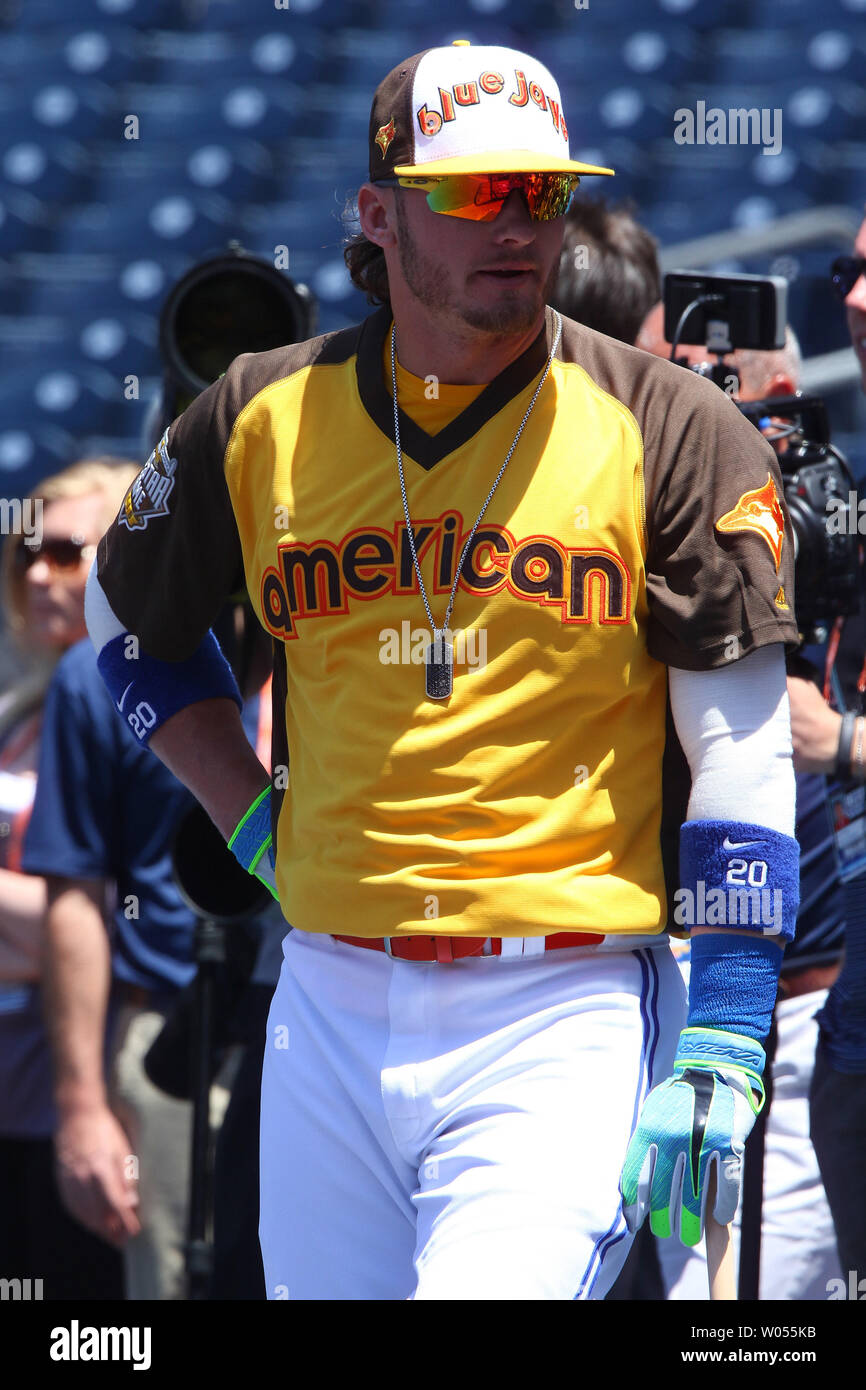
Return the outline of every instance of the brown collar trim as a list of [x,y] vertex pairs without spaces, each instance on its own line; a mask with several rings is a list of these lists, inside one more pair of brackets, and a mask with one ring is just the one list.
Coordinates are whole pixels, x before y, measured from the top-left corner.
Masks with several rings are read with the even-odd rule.
[[[399,410],[399,427],[403,452],[426,470],[466,443],[541,372],[549,355],[555,329],[553,313],[548,305],[545,311],[545,326],[531,345],[519,357],[492,380],[475,400],[438,434],[428,435],[416,422]],[[392,317],[389,306],[383,306],[362,323],[356,362],[356,371],[361,401],[372,420],[394,447],[393,398],[383,379],[382,356]]]

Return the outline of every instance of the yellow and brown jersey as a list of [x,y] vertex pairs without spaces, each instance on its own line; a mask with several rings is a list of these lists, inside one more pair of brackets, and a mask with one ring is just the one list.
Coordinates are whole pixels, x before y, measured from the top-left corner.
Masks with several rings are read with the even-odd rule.
[[[399,486],[388,361],[389,312],[382,308],[360,325],[269,353],[243,356],[174,423],[99,548],[99,576],[114,610],[149,653],[172,661],[194,650],[229,594],[244,584],[274,643],[274,775],[289,766],[288,789],[275,792],[277,875],[284,915],[302,929],[379,936],[412,932],[520,936],[559,931],[657,932],[666,922],[659,840],[662,756],[665,739],[666,665],[708,670],[768,643],[798,639],[792,611],[792,557],[774,452],[717,387],[677,367],[565,320],[555,362],[462,564],[451,621],[455,655],[453,695],[441,703],[425,698],[424,651],[431,637],[414,569]],[[467,537],[523,418],[552,347],[556,317],[548,308],[544,330],[532,346],[486,387],[453,387],[416,379],[399,418],[407,491],[420,566],[435,620],[441,624]]]

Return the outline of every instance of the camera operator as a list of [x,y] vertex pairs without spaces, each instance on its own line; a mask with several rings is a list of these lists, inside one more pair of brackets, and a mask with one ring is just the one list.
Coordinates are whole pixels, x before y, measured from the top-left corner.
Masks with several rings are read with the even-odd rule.
[[[862,718],[866,667],[866,584],[862,584],[859,615],[845,624],[836,665],[846,715],[830,708],[814,685],[804,680],[788,680],[795,765],[842,778],[848,796],[837,802],[837,823],[844,829],[851,876],[845,884],[846,906],[845,951],[843,967],[818,1018],[820,1033],[811,1092],[811,1134],[833,1215],[843,1275],[856,1270],[858,1278],[866,1272],[866,1206],[862,1178],[866,1146],[866,886],[863,867],[853,876],[863,849],[866,718]],[[862,388],[866,393],[866,219],[859,229],[852,257],[840,257],[833,265],[832,284],[845,306],[850,337],[862,371]]]
[[[762,352],[739,348],[725,355],[739,377],[739,387],[736,393],[737,400],[745,401],[792,394],[797,388],[801,371],[801,356],[798,341],[790,324],[786,329],[786,339],[784,349]],[[670,358],[671,344],[664,338],[664,304],[660,300],[652,307],[642,324],[635,340],[636,346],[666,359]],[[697,366],[709,361],[709,353],[704,345],[682,344],[677,347],[677,359],[686,358],[690,366]]]
[[[835,860],[825,780],[794,757],[798,771],[796,835],[800,844],[800,906],[795,937],[783,956],[775,1018],[777,1038],[773,1070],[774,1091],[766,1122],[760,1252],[760,1296],[765,1299],[825,1299],[828,1280],[839,1274],[832,1221],[815,1153],[809,1141],[808,1097],[817,1040],[815,1017],[838,973],[844,921],[842,895]],[[735,397],[742,402],[793,395],[800,383],[801,356],[795,332],[787,325],[784,347],[771,352],[738,348],[725,354],[725,362],[740,378]],[[707,1299],[707,1284],[703,1251],[674,1248],[671,1242],[658,1242],[658,1256],[669,1299]],[[651,310],[638,335],[636,345],[668,359],[672,346],[664,336],[664,305],[660,302]],[[708,364],[713,356],[703,344],[679,344],[676,356],[693,368]],[[805,685],[817,695],[813,684],[789,678],[788,687]],[[734,1233],[739,1246],[742,1203]],[[725,386],[733,393],[734,375]]]

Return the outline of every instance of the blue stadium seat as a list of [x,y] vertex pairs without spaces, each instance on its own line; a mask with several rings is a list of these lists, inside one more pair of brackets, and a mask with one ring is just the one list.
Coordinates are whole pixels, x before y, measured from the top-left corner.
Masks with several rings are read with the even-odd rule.
[[[774,77],[806,79],[815,75],[815,70],[809,59],[809,40],[798,30],[764,29],[751,27],[747,30],[720,30],[706,36],[706,70],[715,85],[734,87],[739,84],[761,86]],[[815,34],[813,21],[810,33]]]
[[207,0],[206,4],[198,6],[191,26],[198,29],[248,33],[272,30],[284,25],[287,32],[299,32],[305,28],[311,31],[332,30],[345,26],[370,24],[370,7],[359,0],[270,0],[266,3],[250,3],[246,0]]
[[55,24],[48,33],[16,32],[5,34],[0,45],[0,80],[20,83],[26,81],[36,87],[62,82],[70,78],[100,78],[116,81],[134,65],[140,69],[142,60],[135,31],[127,29],[112,30],[79,27],[59,28]]
[[260,205],[248,204],[239,210],[238,223],[240,239],[245,246],[273,259],[276,246],[287,248],[289,258],[288,271],[291,276],[295,271],[295,258],[298,252],[312,253],[312,264],[318,264],[327,256],[339,255],[344,230],[339,215],[341,205],[334,198],[330,202],[324,196],[318,199],[290,201],[285,203]]
[[90,155],[91,200],[114,204],[149,193],[154,203],[162,197],[166,188],[215,193],[234,201],[263,200],[281,195],[276,178],[276,162],[271,149],[256,140],[230,138],[189,138],[184,136],[172,142],[143,140],[122,148],[116,143],[91,146]]
[[744,190],[739,197],[734,198],[729,206],[728,225],[734,227],[746,227],[762,226],[791,214],[807,211],[812,207],[812,201],[800,188],[788,187],[758,192]]
[[[659,17],[685,25],[697,32],[710,31],[722,27],[745,28],[752,23],[753,6],[754,0],[718,0],[712,5],[705,4],[705,0],[649,0],[644,6],[642,18],[646,22],[658,22]],[[609,20],[619,24],[619,7],[609,7]],[[591,11],[594,21],[596,11]]]
[[186,138],[200,138],[206,144],[230,135],[257,139],[276,138],[290,132],[293,112],[303,101],[303,89],[283,79],[256,75],[224,85],[199,86],[191,82],[148,85],[139,84],[122,86],[117,93],[117,110],[124,115],[135,115],[138,119],[138,138],[143,141],[170,142],[181,134]]
[[[371,74],[374,84],[407,57],[418,51],[417,40],[413,33],[401,25],[373,31],[369,27],[337,29],[331,36],[328,48],[329,63],[340,66],[356,85],[362,85],[366,80],[366,74]],[[332,68],[333,79],[339,80],[340,72]],[[368,90],[368,105],[373,93],[372,85]]]
[[810,70],[815,75],[822,75],[831,80],[836,76],[862,85],[866,76],[866,30],[862,21],[856,28],[852,28],[850,21],[828,22],[822,12],[822,27],[802,35],[802,44]]
[[305,85],[315,80],[327,62],[332,38],[328,32],[315,33],[280,24],[271,10],[272,30],[258,33],[194,32],[182,35],[170,30],[153,33],[141,39],[158,68],[159,82],[178,83],[192,82],[200,88],[253,84],[260,79],[289,79]]
[[648,200],[639,204],[639,219],[659,242],[662,247],[704,236],[711,235],[724,229],[724,213],[715,202],[710,203],[697,201],[690,198],[677,198],[672,194],[656,202]]
[[35,490],[39,482],[56,473],[83,456],[77,449],[77,442],[73,435],[60,427],[29,422],[25,425],[15,421],[7,425],[0,412],[0,489],[7,498],[11,495],[23,498]]
[[[797,27],[814,31],[816,19],[816,7],[813,0],[752,0],[750,18],[745,22],[757,31],[765,29],[786,29]],[[822,23],[829,18],[834,9],[838,11],[839,7],[830,0],[822,0],[820,7],[820,19]],[[848,11],[849,22],[852,17],[851,11]]]
[[44,203],[30,193],[9,190],[0,194],[0,255],[7,255],[24,251],[47,251],[53,244],[57,212],[52,204]]
[[[75,0],[71,3],[58,5],[57,0],[21,0],[14,22],[14,30],[41,33],[50,32],[58,23],[58,8],[63,11],[63,23],[79,23],[83,28],[106,29],[117,27],[149,28],[164,25],[185,25],[198,6],[198,0]],[[228,0],[228,4],[234,4],[236,0]]]
[[670,83],[685,80],[694,73],[700,50],[693,34],[684,27],[645,22],[632,31],[626,26],[614,32],[581,27],[576,21],[564,33],[552,32],[540,35],[532,45],[531,52],[548,66],[561,86],[591,83],[596,90],[603,84],[618,86],[655,79]]
[[151,191],[120,204],[92,203],[68,207],[56,232],[55,249],[68,253],[125,253],[132,257],[152,255],[163,248],[195,255],[223,246],[236,233],[237,217],[230,204],[215,195],[192,194],[186,189],[174,190],[164,188],[156,199]]
[[316,83],[292,97],[292,133],[306,137],[328,137],[341,151],[345,160],[350,163],[356,159],[362,167],[367,165],[368,130],[372,93],[372,86],[345,85],[341,87],[333,84]]
[[102,368],[80,365],[70,358],[68,346],[50,355],[44,348],[40,354],[42,361],[4,370],[0,384],[0,428],[27,429],[39,421],[77,432],[96,416],[123,404],[123,388],[119,376]]
[[153,254],[141,255],[134,248],[116,262],[116,282],[119,304],[150,316],[158,315],[172,287],[200,257],[164,246],[157,249]]
[[85,140],[108,127],[115,120],[117,108],[115,90],[103,79],[81,78],[66,73],[54,81],[36,83],[26,78],[8,82],[4,95],[14,103],[15,112],[13,128],[16,139],[38,141],[59,138]]
[[822,6],[822,17],[832,21],[851,24],[862,23],[866,17],[866,0],[826,0],[826,4]]
[[[119,285],[118,266],[113,257],[100,255],[67,257],[55,254],[42,255],[25,255],[17,258],[15,269],[16,279],[21,292],[20,309],[35,316],[56,315],[65,323],[73,323],[108,314],[123,306]],[[129,304],[125,306],[135,312],[137,306]]]
[[0,156],[0,198],[15,192],[24,192],[40,199],[59,203],[86,196],[89,176],[86,148],[79,142],[49,137],[38,139],[23,139],[7,145]]
[[567,84],[563,84],[563,101],[569,112],[580,111],[579,121],[574,114],[569,116],[569,134],[586,131],[589,138],[590,122],[596,119],[602,148],[606,137],[617,135],[646,142],[658,138],[672,138],[673,130],[672,112],[676,104],[672,89],[658,82],[630,79],[618,85],[602,88],[578,88],[573,91]]
[[40,364],[52,360],[59,366],[96,364],[122,374],[131,369],[130,363],[150,362],[156,356],[158,348],[158,323],[156,315],[130,308],[120,302],[116,284],[111,285],[111,296],[105,295],[102,303],[93,293],[89,304],[86,293],[66,294],[56,280],[41,293],[32,296],[24,313],[0,317],[0,359],[6,356],[10,361],[28,353],[39,356]]

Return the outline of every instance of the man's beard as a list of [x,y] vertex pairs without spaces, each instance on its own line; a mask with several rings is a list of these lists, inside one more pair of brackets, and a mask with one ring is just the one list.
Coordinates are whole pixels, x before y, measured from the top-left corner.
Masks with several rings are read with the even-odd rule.
[[437,313],[459,318],[470,327],[493,334],[525,333],[536,324],[542,306],[552,298],[558,276],[558,264],[554,263],[543,289],[534,294],[508,298],[487,305],[460,301],[454,294],[447,262],[437,261],[421,249],[409,225],[399,195],[396,201],[399,258],[403,276],[413,295],[427,308]]

